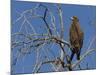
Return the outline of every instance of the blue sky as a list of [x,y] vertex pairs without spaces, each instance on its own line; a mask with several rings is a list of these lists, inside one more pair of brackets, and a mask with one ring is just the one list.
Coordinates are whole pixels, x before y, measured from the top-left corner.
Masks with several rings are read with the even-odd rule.
[[[96,26],[95,22],[96,18],[96,7],[94,6],[90,6],[86,5],[88,6],[79,5],[65,4],[61,4],[61,6],[63,13],[64,32],[64,40],[69,41],[69,30],[71,23],[70,17],[75,16],[77,16],[79,19],[81,27],[84,33],[84,42],[81,54],[83,54],[87,49],[91,40],[96,37]],[[13,67],[15,73],[32,73],[33,68],[32,65],[32,63],[33,65],[36,57],[35,52],[32,53],[25,56],[24,55],[24,59],[20,57],[17,63],[14,67],[14,69]],[[21,13],[26,10],[31,9],[40,3],[36,2],[34,2],[12,1],[11,8],[12,8],[11,13],[12,13],[11,16],[12,19],[11,20],[12,24],[19,16],[19,13]],[[88,63],[89,68],[96,68],[96,62],[95,60],[96,56],[96,52],[93,52],[82,61],[81,64],[80,64],[83,69],[86,68],[86,64]],[[60,32],[60,22],[59,17],[57,13],[58,12],[57,9],[57,4],[46,3],[42,3],[40,4],[44,5],[50,9],[55,17],[55,21],[57,22],[55,22],[57,29],[57,31]],[[40,34],[45,33],[46,33],[46,32],[43,21],[40,19],[29,19],[29,22],[33,25],[36,30],[36,32]],[[13,34],[14,33],[18,32],[20,28],[21,23],[23,22],[23,18],[19,21],[15,23],[17,24],[12,25],[11,33]],[[49,69],[47,69],[51,66],[49,65],[43,65],[43,66],[40,71],[40,72],[44,72],[53,71]],[[56,57],[57,55],[58,57],[59,53],[58,51],[59,47],[55,45],[55,46],[51,49]],[[42,15],[43,15],[44,11],[44,9],[39,9],[38,11],[37,9],[37,14]],[[31,26],[30,28],[27,23],[25,23],[29,33],[33,33],[32,32]],[[19,48],[15,48],[13,52],[12,53],[13,56],[16,56],[16,52],[17,52]],[[93,48],[96,49],[96,41],[94,41],[93,46],[92,44],[91,49]],[[26,34],[27,34],[24,28],[24,25],[21,31],[22,32]],[[40,51],[41,55],[45,55],[44,54],[42,50]],[[51,58],[49,59],[53,59],[53,58],[52,54],[49,54]],[[50,17],[47,20],[49,24],[50,22]],[[26,14],[27,17],[32,15],[28,14]],[[42,58],[41,58],[41,60],[46,60]],[[24,70],[23,72],[23,66],[25,69]],[[19,40],[18,38],[15,40]],[[27,67],[28,65],[28,68],[26,68],[24,67]],[[91,23],[92,21],[93,23],[93,24]],[[44,47],[47,48],[47,46]],[[14,58],[15,57],[11,58],[14,59]],[[75,59],[74,57],[74,59],[73,62]],[[50,45],[52,45],[51,43]],[[23,59],[23,62],[22,60]]]

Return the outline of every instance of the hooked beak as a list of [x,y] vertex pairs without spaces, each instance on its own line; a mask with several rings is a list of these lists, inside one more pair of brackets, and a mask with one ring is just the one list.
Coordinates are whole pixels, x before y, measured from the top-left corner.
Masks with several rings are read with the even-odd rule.
[[73,20],[73,17],[69,18],[72,20]]

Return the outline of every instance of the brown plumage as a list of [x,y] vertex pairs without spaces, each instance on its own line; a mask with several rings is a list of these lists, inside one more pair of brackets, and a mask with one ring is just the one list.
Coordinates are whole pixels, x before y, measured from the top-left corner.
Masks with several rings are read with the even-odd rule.
[[72,19],[72,24],[71,24],[69,36],[70,36],[70,42],[72,49],[71,59],[72,61],[73,57],[75,53],[77,57],[77,60],[80,60],[80,54],[83,43],[83,40],[84,34],[80,27],[79,20],[77,17],[78,16],[73,16]]

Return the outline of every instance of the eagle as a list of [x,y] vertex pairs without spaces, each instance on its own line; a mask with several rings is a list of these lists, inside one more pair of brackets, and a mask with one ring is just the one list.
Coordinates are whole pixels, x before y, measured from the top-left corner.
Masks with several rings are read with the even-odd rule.
[[73,58],[76,53],[77,60],[80,60],[80,55],[81,49],[83,45],[84,34],[80,27],[79,20],[77,16],[75,16],[71,17],[71,19],[72,21],[69,33],[69,39],[71,47],[72,53],[70,58],[71,62]]

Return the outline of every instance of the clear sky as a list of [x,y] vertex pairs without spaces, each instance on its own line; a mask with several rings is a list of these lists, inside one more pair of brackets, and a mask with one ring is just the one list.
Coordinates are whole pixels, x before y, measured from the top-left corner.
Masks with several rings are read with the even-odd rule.
[[[92,39],[96,37],[96,26],[95,22],[96,18],[96,8],[95,6],[91,6],[75,5],[65,4],[61,4],[61,6],[63,13],[64,30],[64,40],[69,40],[69,30],[71,23],[70,17],[75,16],[77,16],[78,17],[80,22],[81,28],[83,30],[84,34],[84,42],[81,54],[83,54],[87,49]],[[13,67],[15,73],[32,73],[33,68],[32,65],[32,63],[33,65],[36,58],[35,52],[32,53],[24,56],[24,60],[23,58],[19,58],[19,59],[17,63],[14,67],[14,69]],[[12,12],[11,17],[12,17],[11,21],[12,23],[19,17],[19,13],[21,13],[26,10],[34,8],[34,7],[40,3],[36,2],[28,2],[12,1],[11,8],[12,6],[11,14]],[[89,68],[94,68],[92,69],[96,68],[96,52],[94,52],[92,53],[85,58],[81,63],[82,64],[80,64],[83,69],[86,68],[87,65],[86,64],[88,63]],[[50,9],[55,17],[55,22],[57,29],[58,33],[60,30],[59,30],[60,28],[60,22],[59,17],[57,13],[58,12],[57,9],[57,4],[43,3],[40,4],[44,5]],[[45,27],[43,27],[44,25],[43,21],[39,19],[29,19],[29,22],[33,25],[36,30],[37,33],[42,34],[42,33],[46,33]],[[12,34],[18,32],[20,29],[21,25],[23,21],[23,17],[21,20],[17,22],[13,25],[12,26],[11,32]],[[59,54],[58,50],[59,48],[59,47],[55,45],[52,49],[51,47],[54,56],[58,56]],[[49,65],[45,65],[41,68],[40,72],[44,72],[51,71],[53,70],[47,69],[51,66]],[[12,51],[13,58],[12,58],[13,60],[16,56],[17,52],[19,48],[15,48],[17,49],[14,49],[14,51]],[[44,11],[44,9],[38,9],[36,13],[36,14],[43,15]],[[26,22],[25,24],[27,28],[29,33],[33,33],[32,32],[31,26],[30,28]],[[96,41],[94,41],[94,42],[90,49],[94,48],[95,50],[96,48]],[[24,25],[21,30],[21,32],[25,33],[26,34],[28,33],[25,30]],[[27,17],[32,15],[29,14],[30,12],[26,14],[26,18]],[[49,24],[51,22],[50,17],[47,20]],[[44,54],[41,50],[41,55],[45,55]],[[53,58],[52,54],[50,54],[51,59]],[[23,68],[25,68],[24,70],[23,72]],[[19,38],[15,39],[18,40],[18,39]],[[43,60],[45,59],[40,59]],[[47,48],[46,46],[45,48]]]

